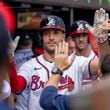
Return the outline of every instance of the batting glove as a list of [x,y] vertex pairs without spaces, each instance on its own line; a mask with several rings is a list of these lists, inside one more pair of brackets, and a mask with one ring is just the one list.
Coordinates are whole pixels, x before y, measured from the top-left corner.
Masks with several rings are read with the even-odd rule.
[[14,53],[18,44],[20,37],[21,36],[17,36],[13,41],[11,37],[10,37],[9,50],[8,49],[9,55],[10,57],[10,54],[13,58],[14,57]]
[[98,43],[102,43],[106,41],[108,38],[108,29],[104,29],[103,26],[108,23],[109,19],[109,16],[107,12],[106,14],[106,11],[102,8],[98,9],[100,10],[96,10],[94,17],[94,22],[93,27],[87,24],[86,26],[87,26],[89,30],[97,39]]

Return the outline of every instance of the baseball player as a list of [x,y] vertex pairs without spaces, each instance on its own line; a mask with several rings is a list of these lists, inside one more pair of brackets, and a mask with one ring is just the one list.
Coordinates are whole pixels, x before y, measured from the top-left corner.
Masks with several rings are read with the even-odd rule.
[[[110,68],[108,68],[110,64],[109,57],[110,59],[110,53],[107,54],[103,60],[101,64],[101,68],[102,72],[106,77],[94,88],[90,89],[89,91],[83,92],[79,92],[78,94],[72,95],[62,95],[58,94],[57,86],[61,76],[62,76],[64,70],[69,66],[70,66],[71,62],[68,61],[67,56],[68,52],[66,51],[64,51],[64,54],[60,53],[60,52],[64,46],[62,46],[62,48],[57,47],[60,49],[57,49],[56,47],[55,57],[55,61],[54,59],[55,65],[55,66],[59,68],[62,72],[61,74],[57,73],[57,74],[52,73],[52,75],[48,82],[47,82],[46,86],[43,91],[40,98],[40,105],[46,110],[89,110],[87,109],[96,110],[106,110],[110,109],[109,101],[110,93],[109,95],[110,85],[110,78],[109,76],[110,72]],[[65,45],[65,49],[62,50],[68,50],[67,45],[69,45],[64,43],[61,45]]]
[[[22,33],[24,34],[20,34],[20,37],[19,42],[17,46],[17,48],[14,55],[15,59],[16,66],[16,70],[19,70],[20,66],[26,62],[27,61],[31,59],[34,55],[32,50],[32,46],[33,42],[30,36],[28,35],[26,34],[28,33]],[[25,106],[29,103],[27,103],[28,97],[29,93],[28,95],[28,89],[26,89],[20,94],[16,94],[15,97],[16,95],[15,108],[18,110],[22,109],[21,108],[24,110],[25,110],[26,107],[23,106]]]
[[89,23],[83,20],[79,20],[75,22],[74,22],[71,27],[71,31],[70,34],[73,39],[74,43],[75,41],[76,51],[76,55],[81,56],[82,56],[92,59],[95,57],[96,57],[96,55],[92,49],[90,42],[91,44],[92,40],[93,35],[92,37],[91,34],[86,25],[87,24]]
[[[44,50],[44,54],[32,59],[21,66],[20,70],[19,68],[18,76],[17,76],[13,65],[13,70],[11,76],[11,81],[12,91],[15,92],[19,93],[21,92],[27,87],[29,88],[28,105],[27,109],[30,110],[42,110],[42,109],[39,104],[39,99],[42,91],[45,86],[46,82],[48,81],[50,76],[51,76],[51,72],[55,74],[57,73],[61,73],[61,69],[60,71],[57,67],[54,67],[54,60],[55,48],[59,43],[59,48],[62,44],[59,42],[64,42],[65,38],[65,27],[64,23],[60,17],[50,15],[43,19],[40,25],[40,32],[41,38],[43,45]],[[60,94],[74,94],[82,90],[82,80],[83,76],[85,76],[89,74],[93,75],[97,73],[99,67],[99,63],[98,59],[94,59],[91,61],[84,57],[80,56],[81,57],[75,56],[71,56],[69,59],[69,60],[74,59],[73,63],[71,65],[67,70],[65,70],[61,78],[59,83],[58,88]],[[106,39],[103,44],[100,44],[99,42],[99,46],[105,44],[102,48],[101,46],[101,51],[103,51],[106,45],[106,49],[110,48],[107,45]],[[104,56],[107,53],[105,53],[101,55],[100,58]],[[62,50],[61,52],[63,55],[64,50]],[[13,78],[14,76],[14,80]]]
[[[71,31],[70,33],[73,40],[75,42],[76,52],[75,54],[79,56],[83,56],[89,58],[90,60],[94,58],[97,58],[97,56],[93,49],[91,44],[93,41],[93,37],[86,25],[87,24],[89,23],[83,20],[79,20],[75,22],[74,22],[71,27]],[[83,83],[83,90],[86,90],[90,88],[91,86],[92,88],[93,82],[95,85],[95,82],[99,81],[95,79],[97,78],[93,77],[95,78],[90,78],[92,77],[88,76],[88,79],[86,75],[86,79],[84,78],[82,79],[84,79],[82,83]]]

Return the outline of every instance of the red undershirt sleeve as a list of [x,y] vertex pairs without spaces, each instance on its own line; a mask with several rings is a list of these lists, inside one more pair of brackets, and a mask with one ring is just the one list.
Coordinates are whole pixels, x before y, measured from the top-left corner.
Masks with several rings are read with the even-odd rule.
[[22,92],[25,88],[26,86],[26,82],[25,78],[19,75],[17,75],[17,70],[16,72],[15,64],[13,63],[11,64],[10,65],[10,71],[9,69],[10,75],[10,79],[11,91],[14,93],[18,93]]

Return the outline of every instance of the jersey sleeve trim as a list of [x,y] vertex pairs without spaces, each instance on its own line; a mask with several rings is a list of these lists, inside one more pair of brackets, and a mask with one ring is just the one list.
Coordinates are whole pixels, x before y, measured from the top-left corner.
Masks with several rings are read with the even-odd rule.
[[89,67],[88,66],[89,70],[89,73],[90,79],[95,80],[99,77],[95,74],[93,74],[91,73],[90,64],[91,62],[94,58],[90,60],[88,65]]

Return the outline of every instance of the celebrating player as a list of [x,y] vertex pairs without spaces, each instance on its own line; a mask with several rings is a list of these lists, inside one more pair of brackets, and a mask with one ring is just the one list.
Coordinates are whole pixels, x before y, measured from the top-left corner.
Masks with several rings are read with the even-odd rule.
[[[36,58],[34,58],[22,65],[20,69],[19,68],[18,77],[15,73],[17,72],[14,72],[14,66],[13,69],[11,77],[11,84],[13,92],[19,93],[23,91],[26,88],[28,88],[29,92],[28,99],[28,105],[27,109],[30,110],[42,110],[41,106],[39,105],[39,101],[40,95],[46,83],[49,79],[51,75],[51,73],[56,74],[61,74],[64,68],[60,69],[58,67],[54,67],[55,53],[55,49],[58,44],[59,46],[58,50],[63,46],[62,43],[66,44],[65,43],[64,41],[65,39],[65,32],[66,32],[64,23],[60,17],[50,15],[43,19],[40,25],[40,33],[42,44],[43,42],[44,53]],[[58,92],[61,94],[74,94],[82,90],[82,80],[83,76],[87,76],[87,78],[89,74],[98,76],[96,74],[99,68],[99,63],[98,59],[88,60],[87,58],[75,56],[71,56],[67,59],[71,62],[72,61],[71,65],[64,71],[62,76],[58,85]],[[110,49],[109,48],[107,40],[105,39],[106,40],[102,43],[103,42],[99,42],[100,50],[100,52],[103,52],[103,54],[100,54],[100,59],[104,57],[107,51],[105,53],[104,51],[106,45],[106,50]],[[68,52],[63,48],[60,52],[62,55]],[[102,30],[101,29],[100,34],[98,37],[107,37],[105,36],[101,36],[102,32]]]
[[[46,110],[83,110],[89,110],[87,109],[96,110],[106,110],[110,109],[109,102],[109,100],[108,100],[110,96],[109,94],[110,88],[110,77],[103,82],[103,80],[98,86],[97,84],[96,88],[88,92],[80,92],[79,94],[75,95],[62,95],[58,94],[58,91],[57,86],[59,81],[60,83],[60,78],[61,78],[64,73],[65,75],[65,70],[67,71],[68,66],[70,69],[71,67],[71,63],[68,59],[68,43],[67,45],[64,41],[61,45],[61,43],[56,47],[55,52],[54,66],[55,66],[53,69],[51,78],[49,80],[46,85],[46,87],[43,91],[41,95],[40,101],[40,105]],[[104,37],[103,34],[108,32],[106,31],[110,29],[110,25],[109,23],[105,23],[103,24],[102,24],[96,28],[95,26],[95,28],[98,32],[99,38],[97,35],[97,38],[99,46],[107,46],[108,50],[108,53],[101,62],[101,72],[102,72],[104,76],[109,76],[110,72],[109,66],[110,60],[109,62],[110,55],[108,46],[109,46],[107,39],[107,36]],[[102,9],[98,10],[98,15],[101,15],[102,13]],[[61,71],[60,72],[55,70],[54,68],[58,68],[56,69]],[[73,64],[74,64],[76,59],[75,57]],[[92,63],[94,62],[90,62],[90,65],[94,64]],[[96,32],[93,34],[96,35]],[[92,68],[90,68],[90,72]],[[105,12],[104,9],[103,11]],[[107,35],[106,33],[105,35]],[[76,74],[78,74],[77,72]],[[96,12],[97,14],[97,11]],[[105,33],[102,33],[103,32]],[[101,47],[100,48],[101,50]]]

